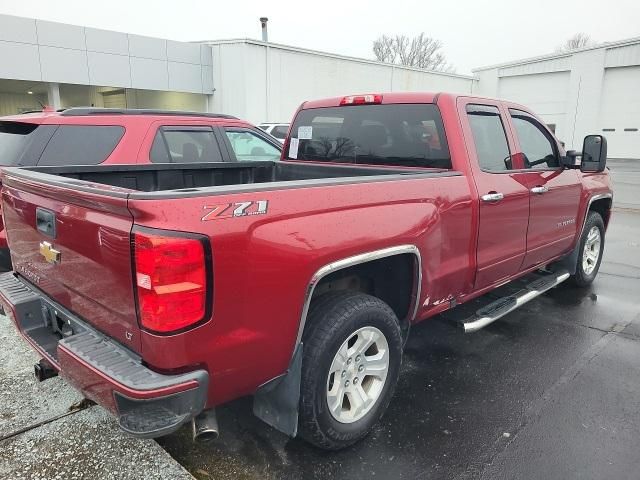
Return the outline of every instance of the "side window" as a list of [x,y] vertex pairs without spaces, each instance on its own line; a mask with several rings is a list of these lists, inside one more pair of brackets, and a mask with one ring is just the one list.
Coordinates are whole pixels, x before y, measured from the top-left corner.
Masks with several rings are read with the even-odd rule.
[[510,110],[512,120],[524,157],[525,167],[536,169],[559,168],[559,162],[554,143],[542,126],[536,120],[529,116],[516,110]]
[[279,125],[274,127],[271,133],[271,135],[275,137],[276,138],[281,140],[285,138],[288,131],[288,125]]
[[179,127],[168,126],[160,128],[156,134],[150,153],[150,160],[154,163],[189,163],[212,162],[223,162],[222,155],[213,131],[210,127]]
[[497,107],[480,105],[467,105],[467,112],[473,136],[480,167],[484,170],[492,172],[498,172],[507,171],[512,169],[512,164],[505,131]]
[[79,125],[61,125],[54,133],[43,152],[38,162],[39,166],[88,165],[97,165],[106,160],[124,135],[125,129],[121,126]]
[[267,160],[279,160],[281,154],[280,150],[269,143],[254,133],[248,130],[226,130],[226,134],[229,140],[238,161]]

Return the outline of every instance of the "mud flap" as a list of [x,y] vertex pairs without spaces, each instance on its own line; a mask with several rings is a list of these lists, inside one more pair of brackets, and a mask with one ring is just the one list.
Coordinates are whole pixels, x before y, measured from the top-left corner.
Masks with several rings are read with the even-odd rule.
[[571,275],[575,275],[577,268],[578,263],[580,246],[581,242],[581,238],[579,238],[577,244],[574,248],[571,253],[554,263],[552,266],[567,270]]
[[254,395],[253,412],[256,416],[269,425],[291,437],[295,437],[297,433],[298,421],[298,408],[300,392],[302,357],[303,345],[301,342],[297,347],[288,369],[285,373],[262,385]]

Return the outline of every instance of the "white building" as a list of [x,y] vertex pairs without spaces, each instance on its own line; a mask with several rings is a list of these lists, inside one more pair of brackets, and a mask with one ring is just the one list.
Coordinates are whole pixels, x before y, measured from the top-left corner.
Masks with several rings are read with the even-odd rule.
[[470,76],[433,72],[357,58],[246,39],[208,42],[213,51],[213,72],[216,89],[213,99],[214,110],[239,116],[254,122],[288,122],[299,105],[305,100],[359,93],[401,91],[447,91],[471,94],[474,88],[475,79]]
[[77,106],[180,109],[228,113],[255,122],[288,122],[302,100],[359,93],[394,91],[447,91],[503,98],[527,105],[539,114],[571,148],[579,149],[583,136],[589,133],[603,132],[608,137],[610,157],[640,158],[640,38],[610,43],[565,54],[555,54],[476,69],[473,76],[432,72],[328,53],[246,39],[195,43],[181,42],[12,16],[0,15],[0,116],[39,108],[45,104],[58,108]]
[[549,55],[480,68],[473,71],[479,80],[477,94],[508,99],[528,106],[544,119],[568,146],[578,149],[584,136],[591,133],[603,133],[608,139],[609,158],[640,158],[640,37],[582,49],[570,53]]
[[41,109],[41,104],[48,104],[57,109],[72,106],[163,108],[172,109],[206,110],[207,102],[213,93],[211,48],[207,45],[180,42],[0,14],[0,116],[27,110]]

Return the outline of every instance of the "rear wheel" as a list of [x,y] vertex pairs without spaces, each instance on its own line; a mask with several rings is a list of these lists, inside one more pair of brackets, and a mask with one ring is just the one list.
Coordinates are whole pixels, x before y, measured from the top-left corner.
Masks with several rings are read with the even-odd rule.
[[339,292],[325,294],[314,301],[310,312],[308,325],[303,337],[304,349],[301,390],[299,429],[302,437],[313,444],[324,449],[335,450],[351,445],[365,436],[386,410],[392,396],[399,373],[402,355],[402,341],[401,330],[396,316],[389,306],[378,298],[355,292]]
[[572,281],[576,286],[583,287],[590,285],[594,280],[599,270],[602,258],[602,254],[604,249],[604,223],[600,214],[594,211],[589,211],[580,240],[576,271],[572,277]]

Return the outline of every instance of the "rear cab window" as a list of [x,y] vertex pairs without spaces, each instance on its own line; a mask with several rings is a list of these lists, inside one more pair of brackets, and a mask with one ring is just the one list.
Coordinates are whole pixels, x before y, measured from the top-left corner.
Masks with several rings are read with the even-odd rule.
[[442,121],[438,107],[433,104],[365,104],[307,109],[299,112],[291,129],[291,138],[284,158],[302,161],[348,163],[354,164],[381,165],[443,169],[451,169],[451,159]]

